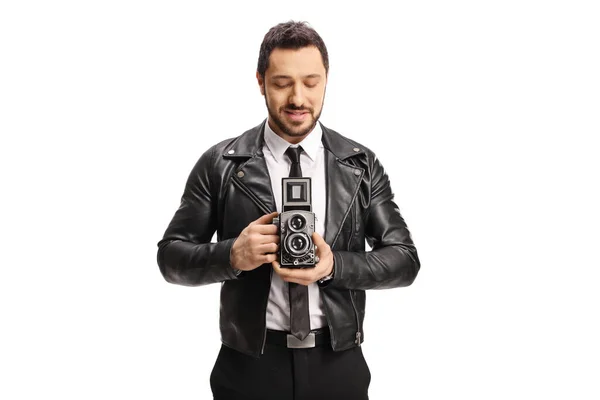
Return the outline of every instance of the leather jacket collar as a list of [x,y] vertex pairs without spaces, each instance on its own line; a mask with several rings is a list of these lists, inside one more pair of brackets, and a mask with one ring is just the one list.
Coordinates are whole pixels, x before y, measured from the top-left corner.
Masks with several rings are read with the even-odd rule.
[[[264,155],[262,154],[264,128],[267,121],[266,118],[261,124],[247,131],[223,149],[223,158],[250,158]],[[361,154],[365,151],[350,142],[338,133],[325,127],[321,122],[317,122],[321,125],[323,133],[322,140],[324,147],[338,159],[343,160]]]

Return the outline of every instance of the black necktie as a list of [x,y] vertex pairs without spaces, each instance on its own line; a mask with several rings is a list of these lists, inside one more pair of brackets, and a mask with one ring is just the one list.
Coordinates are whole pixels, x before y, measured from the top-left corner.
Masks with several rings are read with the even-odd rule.
[[285,153],[287,157],[291,160],[291,166],[290,170],[289,177],[302,177],[302,172],[300,164],[300,155],[303,150],[301,146],[295,148],[289,147],[288,148]]
[[[308,288],[309,287],[289,282],[289,289],[290,315],[290,330],[292,334],[302,341],[310,332],[310,320],[308,294]],[[289,177],[302,177],[302,172],[300,162],[300,155],[303,147],[299,146],[296,148],[289,147],[285,153],[291,161],[291,165]]]

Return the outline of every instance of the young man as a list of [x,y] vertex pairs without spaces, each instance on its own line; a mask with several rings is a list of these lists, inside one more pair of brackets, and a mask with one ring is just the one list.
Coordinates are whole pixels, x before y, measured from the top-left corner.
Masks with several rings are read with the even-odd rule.
[[[167,282],[185,285],[202,285],[222,281],[220,316],[222,346],[211,376],[211,386],[215,399],[367,399],[370,373],[361,351],[366,289],[409,286],[417,276],[420,265],[410,234],[393,198],[387,174],[373,153],[364,146],[341,135],[317,122],[322,110],[328,74],[328,53],[322,38],[305,23],[289,22],[276,25],[265,35],[260,51],[256,76],[268,110],[267,120],[237,137],[217,144],[202,155],[190,174],[180,205],[158,246],[158,265]],[[317,218],[312,236],[318,262],[312,268],[283,268],[278,261],[280,234],[273,220],[282,210],[282,177],[311,177],[312,208]],[[371,251],[365,251],[365,240],[372,247]],[[216,230],[218,242],[210,242]]]

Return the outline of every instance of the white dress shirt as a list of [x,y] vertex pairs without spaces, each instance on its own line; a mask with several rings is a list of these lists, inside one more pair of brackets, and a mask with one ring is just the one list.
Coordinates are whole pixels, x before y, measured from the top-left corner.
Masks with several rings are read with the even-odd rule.
[[[282,178],[289,176],[291,163],[285,152],[288,147],[302,146],[303,150],[300,157],[302,176],[311,178],[312,194],[312,210],[316,215],[316,231],[319,235],[324,236],[326,201],[324,150],[322,143],[322,129],[318,122],[315,127],[298,145],[292,145],[272,131],[267,121],[265,125],[263,151],[271,181],[272,188],[278,212],[282,212]],[[267,308],[266,323],[268,329],[290,331],[290,309],[288,283],[282,280],[277,273],[273,272]],[[327,326],[320,292],[317,284],[313,283],[308,286],[310,321],[311,330]]]

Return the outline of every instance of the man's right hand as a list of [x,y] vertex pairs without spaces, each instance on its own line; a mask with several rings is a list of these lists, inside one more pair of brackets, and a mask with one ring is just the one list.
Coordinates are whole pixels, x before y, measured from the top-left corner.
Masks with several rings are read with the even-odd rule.
[[279,238],[277,226],[272,224],[273,218],[278,217],[278,212],[264,215],[251,223],[243,230],[233,244],[231,251],[231,257],[230,261],[233,268],[243,271],[249,271],[254,269],[265,263],[271,263],[277,259],[276,254],[278,250]]

